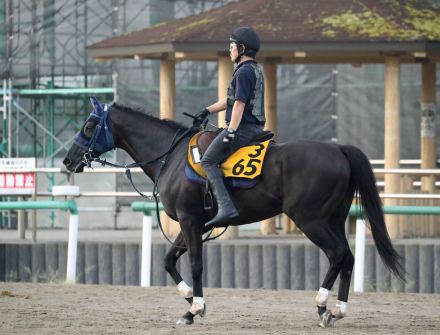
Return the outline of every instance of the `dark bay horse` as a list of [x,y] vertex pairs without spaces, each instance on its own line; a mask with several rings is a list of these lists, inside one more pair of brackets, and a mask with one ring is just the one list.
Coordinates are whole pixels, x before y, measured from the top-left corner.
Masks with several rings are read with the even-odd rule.
[[[324,251],[329,260],[330,266],[316,298],[321,326],[330,326],[345,315],[354,260],[345,235],[345,221],[356,192],[360,195],[360,200],[371,229],[378,251],[385,265],[398,277],[403,278],[404,274],[399,257],[392,245],[385,224],[380,200],[375,184],[375,178],[367,157],[357,147],[309,141],[300,141],[283,144],[270,144],[258,185],[251,189],[232,189],[232,198],[240,213],[240,217],[228,225],[241,225],[259,221],[285,212],[312,242]],[[202,235],[208,231],[204,224],[216,214],[216,205],[211,211],[204,210],[204,186],[188,181],[184,173],[189,139],[196,131],[189,131],[186,136],[175,145],[166,158],[166,165],[162,164],[163,159],[148,163],[143,163],[141,167],[147,176],[154,181],[160,176],[158,183],[160,198],[166,213],[180,224],[181,230],[164,260],[166,270],[176,283],[180,294],[191,304],[190,310],[179,319],[179,324],[192,324],[195,315],[205,315],[205,306],[202,288],[202,247]],[[159,119],[117,104],[107,105],[100,104],[92,98],[94,109],[78,134],[63,162],[71,172],[81,172],[86,164],[85,158],[95,157],[116,147],[124,150],[137,162],[148,162],[160,156],[169,149],[177,134],[181,134],[188,129],[173,121]],[[177,260],[188,250],[193,282],[192,290],[183,280],[176,267]],[[339,274],[340,278],[338,297],[335,308],[327,310],[328,293]]]

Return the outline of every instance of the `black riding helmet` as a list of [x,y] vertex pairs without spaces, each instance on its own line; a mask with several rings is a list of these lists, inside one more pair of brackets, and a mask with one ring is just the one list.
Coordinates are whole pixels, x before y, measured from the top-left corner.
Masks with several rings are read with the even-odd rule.
[[[230,37],[230,41],[236,43],[238,47],[239,53],[239,58],[244,55],[255,57],[260,48],[260,40],[258,35],[252,28],[248,27],[239,27],[232,32]],[[242,45],[245,47],[243,51],[241,50],[240,45]]]

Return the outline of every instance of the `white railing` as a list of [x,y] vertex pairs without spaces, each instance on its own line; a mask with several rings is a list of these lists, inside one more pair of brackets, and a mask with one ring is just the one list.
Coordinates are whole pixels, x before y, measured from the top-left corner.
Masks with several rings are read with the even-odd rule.
[[[382,176],[385,174],[398,174],[408,176],[440,176],[440,169],[393,169],[375,168],[374,172],[376,176]],[[138,193],[134,191],[129,192],[125,191],[107,191],[103,192],[99,191],[85,191],[80,193],[80,197],[131,197],[135,198],[140,196]],[[440,199],[440,194],[385,194],[381,193],[380,198],[405,199]],[[4,171],[0,170],[0,173],[12,173],[17,172],[24,173],[28,172],[35,173],[53,173],[70,174],[70,172],[63,168],[35,168],[24,171],[25,170],[10,170]],[[115,168],[97,167],[95,168],[85,168],[83,173],[90,174],[117,173],[125,173],[125,168]],[[37,190],[36,196],[52,196],[51,192]],[[129,170],[133,173],[143,173],[142,168],[133,168]],[[420,181],[414,181],[413,186],[420,186]],[[152,193],[147,191],[143,191],[141,192],[152,197]],[[379,181],[377,186],[383,186],[385,182]],[[419,162],[416,160],[407,160],[410,162]],[[440,186],[440,181],[435,184]]]
[[[365,253],[365,225],[361,220],[357,220],[356,231],[356,240],[355,249],[356,263],[354,277],[354,288],[356,292],[363,292],[363,281],[364,265],[363,261]],[[150,286],[149,278],[150,276],[151,254],[151,214],[146,216],[144,214],[142,245],[142,275],[141,286]],[[435,176],[440,175],[440,169],[374,169],[375,175],[394,174],[420,176]],[[79,192],[79,197],[139,197],[138,192]],[[380,198],[409,199],[440,199],[440,194],[380,194]],[[69,254],[76,255],[76,250],[70,251],[71,246],[76,248],[77,239],[78,221],[76,217],[76,225],[71,223],[69,226]],[[15,171],[11,170],[3,171],[0,170],[0,173],[26,172],[43,173],[69,173],[65,170],[60,168],[35,168],[28,171],[19,170]],[[89,169],[85,168],[84,173],[121,173],[125,172],[125,168],[99,168]],[[53,192],[37,192],[36,196],[53,196]],[[68,267],[68,279],[73,283],[75,274],[70,274],[72,266]],[[144,172],[139,168],[134,168],[130,171],[134,173],[139,173]],[[145,192],[146,194],[151,195],[151,193]],[[96,207],[92,209],[98,210]]]

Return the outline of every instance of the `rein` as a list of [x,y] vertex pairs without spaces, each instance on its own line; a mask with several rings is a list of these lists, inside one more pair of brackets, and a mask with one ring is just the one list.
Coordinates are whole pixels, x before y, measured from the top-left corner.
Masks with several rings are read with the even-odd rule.
[[[154,187],[156,190],[159,179],[161,173],[167,161],[168,156],[185,136],[194,129],[189,127],[176,141],[176,138],[179,134],[182,129],[178,129],[174,135],[170,146],[168,150],[162,154],[155,158],[151,160],[143,162],[137,162],[126,165],[126,164],[123,165],[109,162],[105,159],[103,160],[98,157],[94,157],[88,152],[84,154],[83,162],[89,167],[91,166],[91,162],[95,162],[99,163],[103,166],[107,165],[108,166],[125,169],[125,173],[131,184],[138,194],[147,199],[152,200],[151,196],[146,195],[139,191],[132,181],[131,173],[130,168],[141,167],[145,165],[151,164],[165,157],[165,159],[161,161],[162,164],[159,170],[159,172],[154,183]],[[154,197],[154,191],[153,194]]]
[[[156,206],[156,213],[158,225],[162,233],[165,238],[169,243],[173,244],[164,231],[161,222],[159,212],[158,185],[161,174],[168,160],[169,155],[177,145],[193,128],[188,128],[176,141],[176,137],[180,134],[181,129],[178,129],[174,135],[169,148],[166,152],[155,158],[151,160],[144,162],[138,162],[132,163],[128,165],[122,165],[114,163],[109,162],[105,159],[103,160],[98,157],[93,157],[89,154],[86,158],[86,153],[83,160],[89,167],[92,162],[98,162],[103,166],[107,165],[112,167],[123,168],[125,169],[125,174],[130,182],[132,186],[139,195],[150,200],[155,200]],[[154,181],[153,193],[153,197],[144,194],[134,185],[130,169],[135,167],[139,167],[153,163],[161,159],[164,158],[161,162],[161,167],[160,165],[159,171]]]

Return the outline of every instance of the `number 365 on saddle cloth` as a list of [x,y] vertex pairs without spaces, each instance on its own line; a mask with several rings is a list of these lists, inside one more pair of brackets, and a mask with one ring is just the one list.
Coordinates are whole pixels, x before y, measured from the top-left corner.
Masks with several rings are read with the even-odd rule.
[[[260,175],[265,155],[272,136],[267,134],[266,138],[270,138],[262,142],[254,143],[241,148],[236,151],[221,164],[221,170],[224,176],[225,177],[229,177],[253,179]],[[188,165],[200,176],[206,179],[206,175],[201,165],[201,158],[210,142],[215,138],[215,133],[211,132],[214,135],[208,135],[207,143],[202,144],[198,141],[202,133],[205,137],[207,132],[201,132],[194,135],[189,142],[188,151]]]

